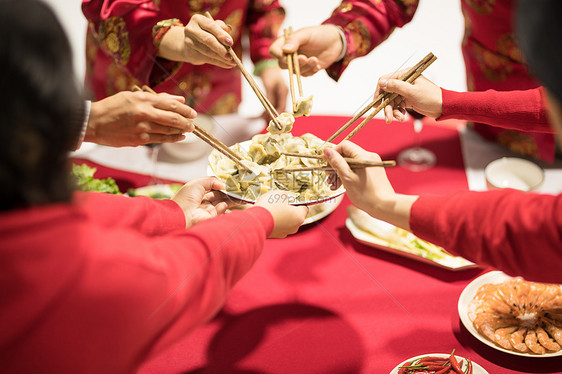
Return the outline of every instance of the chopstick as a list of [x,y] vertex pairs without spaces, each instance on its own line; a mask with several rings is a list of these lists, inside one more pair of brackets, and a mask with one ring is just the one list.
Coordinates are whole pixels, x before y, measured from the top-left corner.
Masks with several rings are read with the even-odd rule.
[[[394,160],[378,162],[374,161],[359,160],[357,159],[344,157],[344,160],[349,164],[352,169],[356,168],[371,167],[391,167],[396,166],[396,162]],[[287,152],[281,152],[281,154],[291,157],[297,157],[317,159],[323,159],[322,155],[306,154],[295,153]],[[324,168],[327,166],[316,166],[318,167],[299,168],[295,168],[296,171],[304,171],[305,169],[318,170],[334,170],[332,169],[318,169],[320,168]],[[294,170],[292,169],[277,169],[280,170]]]
[[[249,72],[245,68],[240,60],[234,51],[230,46],[224,45],[227,51],[233,59],[247,81],[269,115],[277,128],[282,131],[283,127],[276,118],[280,115],[275,108],[267,98],[261,89],[257,84]],[[205,15],[208,19],[214,20],[211,14],[207,11]]]
[[[353,160],[353,163],[349,162],[348,163],[351,169],[362,169],[368,167],[381,167],[385,168],[397,166],[395,161],[387,161],[377,162],[373,161]],[[329,166],[315,166],[311,167],[305,167],[277,169],[272,170],[276,173],[290,172],[313,171],[334,171],[337,170]]]
[[[292,102],[292,110],[294,114],[297,110],[296,99],[294,83],[294,77],[296,76],[297,83],[300,97],[303,97],[302,81],[301,80],[300,67],[298,61],[298,55],[296,51],[286,55],[286,62],[288,67],[289,75],[290,90]],[[284,38],[287,39],[292,33],[292,27],[289,27],[289,29],[284,29]]]
[[[194,126],[193,133],[212,147],[230,159],[234,162],[239,166],[248,171],[253,173],[253,170],[243,163],[241,161],[241,157],[235,152],[211,134],[193,122]],[[133,85],[131,91],[138,91],[147,92],[153,94],[158,94],[152,89],[148,85],[143,85],[142,88],[137,85]]]
[[[379,104],[373,112],[367,117],[349,134],[344,139],[348,140],[352,137],[367,123],[391,101],[399,95],[395,93],[384,92],[379,95],[369,104],[346,123],[342,127],[326,140],[326,142],[332,142],[333,140],[347,129],[362,116],[378,104]],[[431,53],[430,53],[421,60],[400,77],[400,80],[410,83],[414,82],[437,58]]]

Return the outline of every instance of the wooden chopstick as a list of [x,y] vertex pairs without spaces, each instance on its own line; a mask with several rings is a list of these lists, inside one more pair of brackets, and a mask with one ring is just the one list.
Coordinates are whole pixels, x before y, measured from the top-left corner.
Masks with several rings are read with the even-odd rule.
[[[295,92],[294,77],[296,77],[299,94],[300,97],[303,97],[303,91],[300,70],[300,66],[298,60],[298,54],[296,51],[286,55],[286,62],[288,67],[289,75],[290,90],[292,102],[292,109],[294,114],[297,110],[297,100]],[[284,29],[284,38],[287,39],[291,35],[293,31],[292,27],[289,27],[289,29]]]
[[[360,160],[352,158],[344,157],[344,160],[351,166],[365,167],[370,166],[376,166],[391,167],[396,165],[396,162],[392,160],[390,161],[384,161],[380,162],[372,161]],[[291,157],[297,157],[317,159],[323,159],[323,156],[319,155],[311,154],[305,154],[286,152],[281,152],[281,154]]]
[[[241,157],[235,152],[211,134],[193,122],[194,126],[193,133],[212,147],[230,159],[237,164],[237,165],[250,172],[253,172],[248,166],[241,162]],[[147,92],[153,94],[157,94],[153,89],[146,85],[143,85],[142,88],[137,85],[133,85],[132,91],[140,91]]]
[[[299,91],[299,96],[302,97],[304,96],[303,91],[301,78],[300,67],[298,60],[298,52],[296,51],[292,53],[292,57],[294,68],[295,76],[296,74],[297,83]],[[290,25],[288,32],[289,36],[293,34],[293,29]]]
[[[296,100],[294,82],[293,75],[294,77],[294,70],[293,57],[292,53],[290,54],[286,54],[286,61],[288,69],[289,75],[290,92],[291,96],[292,104],[292,109],[293,113],[296,112]],[[289,35],[288,30],[284,28],[284,38],[287,39]]]
[[[392,167],[396,166],[396,162],[392,160],[393,161],[386,161],[378,162],[372,161],[354,160],[354,163],[348,163],[351,169],[360,169],[368,167],[381,167],[385,168]],[[276,169],[272,170],[276,173],[291,172],[314,171],[334,171],[335,169],[329,166],[314,166],[312,167],[304,167],[292,168]]]
[[[378,104],[377,109],[364,120],[344,139],[348,140],[353,136],[392,100],[399,95],[385,92],[382,92],[369,104],[346,123],[342,127],[326,140],[327,142],[331,142],[342,133],[367,112]],[[431,65],[436,59],[436,58],[431,52],[399,78],[400,80],[411,83],[421,75],[425,69]]]
[[[238,67],[247,81],[269,115],[277,128],[282,131],[283,127],[279,122],[277,118],[279,114],[258,85],[257,84],[250,73],[246,70],[241,61],[236,54],[233,49],[229,46],[225,45],[227,51],[233,59],[235,63]],[[207,11],[205,15],[208,19],[214,20],[211,14]]]

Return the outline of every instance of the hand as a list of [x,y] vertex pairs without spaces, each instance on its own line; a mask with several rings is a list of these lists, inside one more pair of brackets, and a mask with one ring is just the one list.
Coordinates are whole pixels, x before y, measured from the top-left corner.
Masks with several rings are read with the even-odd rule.
[[263,70],[260,75],[265,89],[266,96],[279,113],[285,112],[287,103],[288,89],[280,70],[278,67],[271,67]]
[[274,221],[274,229],[268,238],[283,238],[291,234],[295,233],[305,220],[308,213],[308,207],[304,206],[292,206],[288,204],[289,200],[289,196],[286,192],[279,190],[273,190],[259,197],[255,204],[256,206],[260,206],[268,210],[273,217]]
[[84,140],[114,147],[129,146],[135,146],[152,143],[176,142],[184,139],[183,133],[193,131],[194,127],[192,120],[198,115],[193,109],[184,104],[184,97],[165,94],[154,95],[149,93],[124,91],[92,104]]
[[[363,160],[381,162],[380,156],[374,153],[367,152],[360,147],[348,141],[344,141],[335,148],[324,148],[324,157],[336,171],[340,181],[344,186],[348,196],[353,204],[360,209],[365,211],[373,217],[384,220],[409,231],[409,219],[411,207],[418,196],[397,195],[387,177],[385,170],[379,167],[374,167],[351,169],[343,157],[353,158]],[[337,187],[337,183],[333,183],[332,188]]]
[[279,38],[270,46],[270,54],[279,61],[280,68],[287,69],[285,54],[299,51],[298,59],[301,73],[302,76],[310,76],[321,70],[326,68],[335,63],[342,50],[343,46],[340,35],[336,27],[332,25],[321,25],[301,29],[293,33],[286,41],[284,37]]
[[401,122],[405,121],[405,109],[410,108],[423,115],[434,118],[438,118],[442,112],[442,93],[440,87],[436,85],[422,75],[416,79],[413,83],[407,83],[397,79],[407,71],[407,69],[390,74],[384,75],[379,79],[375,95],[376,98],[382,91],[400,94],[384,108],[385,120],[387,124],[391,122],[393,118]]
[[230,201],[226,195],[217,190],[225,189],[224,183],[214,177],[207,177],[193,180],[182,186],[172,199],[181,207],[184,212],[186,220],[186,227],[188,228],[200,222],[224,213],[229,208],[237,204]]
[[195,65],[210,64],[225,68],[231,68],[236,65],[228,53],[225,46],[233,46],[233,40],[229,33],[232,28],[219,20],[216,21],[199,14],[194,14],[191,18],[188,24],[184,27],[172,27],[163,37],[158,50],[158,55],[169,60],[174,61],[186,62]]

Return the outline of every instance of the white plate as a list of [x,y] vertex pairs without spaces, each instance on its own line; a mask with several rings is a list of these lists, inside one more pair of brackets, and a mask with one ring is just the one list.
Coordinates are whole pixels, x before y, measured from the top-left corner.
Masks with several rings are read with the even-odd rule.
[[333,199],[314,205],[310,206],[309,214],[303,223],[303,225],[309,224],[318,221],[327,216],[331,213],[339,206],[345,196],[341,195]]
[[[398,372],[399,368],[405,364],[406,362],[410,362],[416,359],[427,356],[437,357],[441,357],[446,358],[450,356],[450,354],[440,354],[428,353],[430,354],[425,354],[413,357],[405,360],[395,367],[389,374],[398,374]],[[473,361],[472,360],[473,370],[473,374],[489,374],[483,367]],[[466,360],[463,357],[455,355],[455,357],[460,363],[460,360]]]
[[[337,190],[333,191],[330,195],[317,199],[318,200],[301,201],[297,199],[290,199],[289,204],[292,205],[312,205],[321,203],[325,202],[327,203],[331,200],[344,194],[346,192],[342,184]],[[231,197],[246,203],[255,203],[255,200],[249,199],[242,196],[238,194],[224,190],[220,191]],[[248,140],[240,143],[239,144],[241,148],[247,151],[252,140]],[[212,168],[212,164],[207,167],[207,176],[217,176]]]
[[475,264],[462,258],[453,256],[442,260],[434,260],[423,257],[416,254],[405,251],[401,249],[389,247],[387,242],[367,232],[362,230],[355,225],[349,216],[345,223],[346,226],[356,240],[365,245],[415,260],[442,268],[454,271],[469,269],[479,267]]
[[478,333],[474,327],[468,315],[468,306],[475,296],[479,288],[483,285],[489,283],[495,284],[504,282],[513,278],[500,271],[493,271],[478,277],[466,286],[459,298],[458,305],[458,311],[461,321],[465,327],[472,335],[485,344],[497,350],[510,354],[520,356],[538,358],[545,358],[562,356],[562,350],[554,353],[546,353],[542,355],[523,353],[502,348]]

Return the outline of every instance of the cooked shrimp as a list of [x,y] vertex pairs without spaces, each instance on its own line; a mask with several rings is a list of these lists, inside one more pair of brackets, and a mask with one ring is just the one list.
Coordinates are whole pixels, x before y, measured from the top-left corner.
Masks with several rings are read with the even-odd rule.
[[530,350],[534,353],[537,354],[542,354],[546,353],[546,352],[545,348],[540,345],[537,340],[537,335],[535,331],[536,330],[528,330],[525,336],[525,343]]
[[511,334],[509,340],[514,349],[520,352],[525,353],[529,351],[529,350],[524,342],[524,338],[527,330],[526,328],[519,328],[518,330]]
[[499,317],[491,313],[483,313],[478,315],[477,315],[473,322],[475,329],[490,340],[495,342],[495,331],[498,329],[518,324],[516,318],[507,318]]
[[517,330],[519,328],[516,326],[510,326],[501,328],[495,330],[494,335],[494,341],[503,348],[509,350],[513,349],[510,339],[511,334]]
[[545,321],[545,328],[546,330],[553,339],[560,345],[562,345],[562,328],[558,327],[551,323],[547,321]]
[[545,348],[550,351],[556,352],[560,350],[561,346],[556,342],[550,338],[547,333],[543,328],[539,327],[537,327],[536,332],[537,338],[540,344]]

